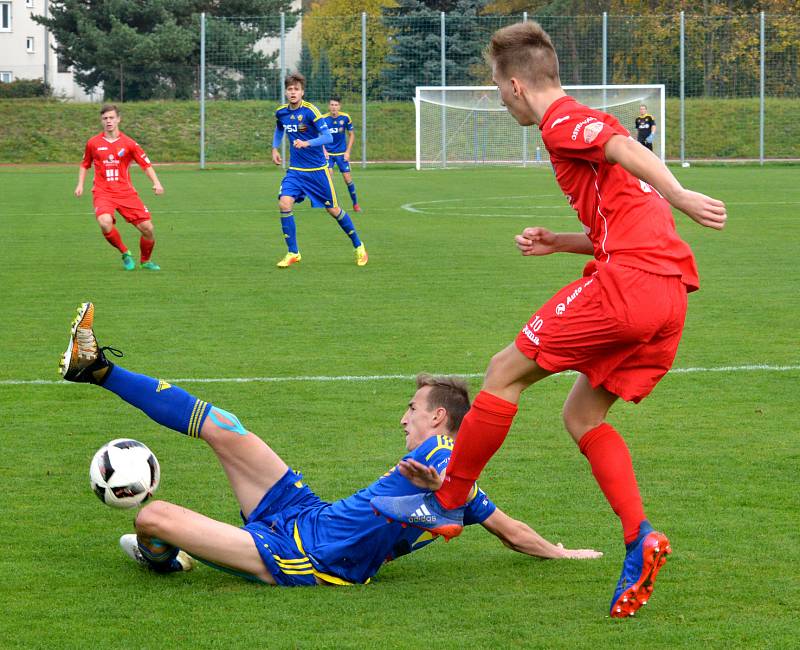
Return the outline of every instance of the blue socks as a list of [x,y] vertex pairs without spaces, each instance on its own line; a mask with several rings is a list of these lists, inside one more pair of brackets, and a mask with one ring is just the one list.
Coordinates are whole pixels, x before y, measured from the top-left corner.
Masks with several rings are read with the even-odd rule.
[[345,233],[350,237],[354,247],[357,247],[361,245],[361,241],[357,233],[354,225],[349,215],[341,208],[340,216],[336,217],[337,222]]
[[140,409],[148,416],[161,425],[192,437],[199,437],[201,427],[212,405],[191,395],[182,389],[161,380],[131,372],[115,364],[105,377],[102,387],[116,394],[130,404]]
[[294,253],[298,253],[299,251],[297,242],[295,221],[292,211],[288,212],[281,212],[281,226],[286,244],[289,252]]
[[356,197],[356,193],[355,186],[353,182],[346,184],[352,201],[353,205],[356,205],[358,202]]

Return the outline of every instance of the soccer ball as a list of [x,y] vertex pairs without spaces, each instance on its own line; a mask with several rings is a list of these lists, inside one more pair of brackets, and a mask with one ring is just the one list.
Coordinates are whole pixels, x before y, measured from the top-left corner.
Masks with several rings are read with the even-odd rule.
[[147,446],[140,442],[130,439],[115,439],[102,446],[95,454],[90,465],[90,480],[92,489],[101,501],[107,505],[117,508],[132,508],[140,505],[150,498],[157,488],[160,480],[160,466],[155,456]]

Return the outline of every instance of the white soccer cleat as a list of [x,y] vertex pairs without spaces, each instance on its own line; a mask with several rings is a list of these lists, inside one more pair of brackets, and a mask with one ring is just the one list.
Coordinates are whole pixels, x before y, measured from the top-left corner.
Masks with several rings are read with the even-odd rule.
[[[136,534],[125,534],[120,537],[119,544],[124,553],[133,560],[142,566],[149,569],[154,570],[151,564],[145,559],[140,550]],[[175,563],[174,571],[191,571],[195,566],[195,560],[181,549],[173,562]]]

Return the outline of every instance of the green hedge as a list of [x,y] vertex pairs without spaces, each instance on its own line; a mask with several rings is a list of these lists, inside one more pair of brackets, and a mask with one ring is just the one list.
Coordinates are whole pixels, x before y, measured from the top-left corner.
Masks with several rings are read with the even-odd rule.
[[14,81],[5,83],[0,83],[0,99],[17,98],[39,98],[50,97],[52,94],[52,88],[41,79],[19,79]]
[[[100,130],[99,105],[72,103],[43,99],[0,99],[0,163],[33,163],[42,162],[77,163],[81,158],[85,141]],[[691,99],[686,101],[686,156],[691,159],[757,158],[759,130],[758,99],[749,99]],[[199,161],[199,107],[196,101],[153,101],[125,104],[122,108],[122,126],[145,147],[152,159],[158,162]],[[274,103],[266,101],[217,102],[207,104],[207,160],[211,162],[234,161],[268,161],[274,125]],[[410,102],[369,103],[367,109],[368,160],[410,160],[414,158],[414,107]],[[771,98],[766,101],[765,155],[769,158],[800,158],[800,100]],[[668,99],[667,104],[667,157],[675,159],[680,155],[678,99]],[[361,110],[359,105],[346,105],[359,130]],[[358,130],[353,159],[361,157],[360,132]]]

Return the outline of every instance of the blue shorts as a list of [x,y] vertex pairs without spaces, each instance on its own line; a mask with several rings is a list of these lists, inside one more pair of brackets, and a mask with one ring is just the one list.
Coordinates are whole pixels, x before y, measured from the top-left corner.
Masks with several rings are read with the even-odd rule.
[[335,208],[339,207],[333,183],[331,178],[329,169],[326,167],[320,170],[306,171],[301,171],[289,168],[281,183],[278,196],[288,196],[293,198],[296,203],[301,203],[307,196],[313,208]]
[[320,499],[309,487],[302,483],[302,475],[289,468],[287,472],[271,489],[266,492],[259,504],[245,521],[243,529],[251,534],[264,564],[279,586],[314,586],[318,584],[312,565],[295,536],[295,520],[300,513],[311,509],[324,507],[328,504]]
[[333,154],[329,153],[328,164],[329,168],[333,170],[336,166],[343,173],[349,173],[351,170],[349,161],[344,160],[344,154]]

